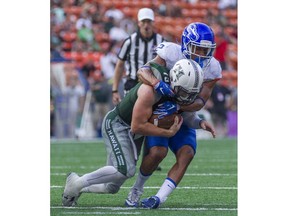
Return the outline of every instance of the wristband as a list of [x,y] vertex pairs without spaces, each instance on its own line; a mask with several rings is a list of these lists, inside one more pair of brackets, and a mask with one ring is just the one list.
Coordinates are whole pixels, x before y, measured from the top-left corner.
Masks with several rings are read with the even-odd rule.
[[195,100],[198,99],[200,99],[202,102],[204,106],[206,104],[206,102],[202,97],[198,96],[197,96]]
[[158,81],[154,84],[151,85],[153,86],[155,90],[159,87],[160,83],[160,80],[156,80]]
[[118,93],[118,90],[112,90],[112,93]]

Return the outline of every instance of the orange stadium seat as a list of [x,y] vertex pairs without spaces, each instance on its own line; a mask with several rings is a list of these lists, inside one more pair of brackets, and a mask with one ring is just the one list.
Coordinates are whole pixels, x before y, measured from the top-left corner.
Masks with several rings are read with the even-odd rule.
[[62,46],[62,49],[66,51],[66,50],[69,51],[67,50],[71,51],[72,47],[72,43],[70,42],[63,42],[61,48]]
[[230,18],[228,21],[231,26],[237,26],[238,20],[237,22],[237,18]]
[[152,6],[152,1],[148,1],[136,0],[132,0],[128,1],[129,6],[128,4],[127,6],[133,8],[137,8],[138,11],[140,8],[146,7],[151,8]]
[[83,59],[82,54],[81,52],[64,52],[62,53],[65,58],[68,59],[72,60],[72,62],[74,62],[76,66],[76,67],[80,68],[78,67],[82,67],[83,63]]
[[76,61],[79,62],[83,60],[83,57],[81,52],[73,52],[72,50],[71,54],[71,58]]
[[110,42],[109,41],[107,42],[105,41],[100,43],[101,50],[108,50],[108,49],[110,46]]
[[172,17],[164,17],[164,21],[165,25],[170,25],[173,19]]
[[125,16],[130,17],[136,20],[137,18],[138,10],[140,9],[136,8],[130,7],[125,7],[122,9],[122,13],[123,12]]
[[175,1],[171,4],[174,5],[175,5],[182,9],[184,8],[187,9],[191,9],[190,5],[191,6],[192,5],[188,3],[183,1],[177,2]]
[[198,18],[203,18],[204,19],[205,18],[207,14],[207,10],[205,9],[201,9],[203,10],[199,10],[199,14]]
[[83,52],[82,55],[82,61],[84,62],[88,62],[86,61],[92,60],[94,62],[99,62],[101,57],[102,53],[98,52]]
[[207,10],[209,7],[209,5],[207,1],[200,1],[195,4],[197,4],[199,9],[203,9]]
[[94,61],[100,61],[100,59],[103,54],[99,52],[93,52],[92,55],[92,59],[93,57]]
[[102,0],[101,3],[102,6],[107,9],[113,6],[114,5],[113,1],[109,0]]
[[238,83],[237,84],[238,80],[238,76],[237,71],[232,70],[232,71],[225,70],[223,71],[222,72],[222,79],[219,81],[221,85],[223,85],[227,87],[231,86],[233,87],[237,87]]
[[238,60],[237,55],[233,55],[229,57],[231,63],[233,68],[236,70],[237,70],[238,66]]
[[207,1],[208,7],[208,8],[212,8],[218,10],[218,1],[209,1],[208,3]]
[[189,17],[190,15],[190,10],[192,9],[185,9],[187,8],[184,9],[183,7],[182,11],[182,15],[185,17]]
[[163,26],[165,23],[164,17],[160,16],[156,16],[155,19],[155,24],[156,28],[158,26]]
[[152,3],[153,5],[152,1],[141,1],[141,3],[139,5],[142,7],[140,8],[145,7],[152,8]]
[[100,62],[94,62],[94,65],[97,70],[101,70],[101,66]]
[[196,9],[182,9],[182,13],[184,17],[190,17],[194,19],[198,18],[202,18],[201,19],[205,17],[207,13],[207,11],[203,9],[200,10]]
[[152,1],[152,3],[151,8],[153,6],[155,8],[159,8],[159,7],[162,3],[164,1],[160,0],[156,0]]
[[227,9],[223,11],[224,15],[229,19],[236,19],[237,17],[237,10],[235,9]]
[[189,25],[190,23],[194,22],[194,19],[191,17],[187,17],[183,19],[185,22],[185,26]]
[[232,44],[232,43],[228,45],[228,50],[235,53],[236,54],[237,54],[237,50],[238,50],[237,44]]
[[175,17],[173,20],[172,25],[177,26],[175,27],[180,26],[184,26],[185,24],[185,20],[181,17]]
[[88,59],[89,59],[90,52],[89,52],[83,51],[85,52],[81,52],[82,57],[82,61],[84,61],[84,62]]
[[236,32],[234,27],[228,26],[227,25],[224,29],[224,32],[229,35],[232,35]]
[[69,14],[73,14],[77,16],[78,18],[82,12],[82,10],[83,10],[81,6],[72,6],[70,7],[65,7],[64,9],[65,13]]
[[196,4],[199,4],[199,8],[207,10],[210,9],[217,9],[218,11],[218,1],[201,1]]
[[65,33],[61,34],[62,37],[65,42],[74,42],[72,41],[76,40],[77,36],[77,34],[73,32],[63,32]]
[[105,42],[109,42],[110,40],[109,34],[107,33],[97,32],[99,33],[95,33],[95,40],[99,43]]
[[62,52],[62,56],[67,59],[72,59],[71,54],[71,52]]

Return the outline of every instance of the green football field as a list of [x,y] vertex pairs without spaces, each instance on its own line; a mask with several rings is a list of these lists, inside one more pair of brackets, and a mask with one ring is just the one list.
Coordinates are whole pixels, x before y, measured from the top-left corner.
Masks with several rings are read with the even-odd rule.
[[[106,159],[106,153],[103,141],[93,142],[51,142],[51,152],[50,193],[50,206],[51,216],[66,215],[146,215],[161,215],[170,216],[174,215],[205,216],[237,216],[237,139],[215,139],[213,140],[199,140],[196,156],[190,165],[182,181],[161,207],[155,210],[151,210],[138,208],[128,208],[123,205],[130,188],[134,182],[136,176],[127,180],[117,194],[84,194],[79,198],[77,207],[63,207],[61,201],[61,195],[64,189],[66,178],[66,174],[72,171],[81,175],[95,170],[105,165]],[[155,195],[166,176],[169,169],[174,163],[175,159],[173,154],[170,151],[168,155],[161,164],[162,171],[156,171],[151,178],[147,181],[142,198]],[[138,168],[141,161],[141,158],[138,162]]]

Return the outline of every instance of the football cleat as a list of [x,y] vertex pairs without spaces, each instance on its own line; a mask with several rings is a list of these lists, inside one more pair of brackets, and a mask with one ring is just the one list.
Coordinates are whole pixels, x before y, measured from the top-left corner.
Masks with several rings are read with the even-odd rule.
[[130,191],[126,200],[125,201],[125,206],[130,207],[137,207],[139,206],[139,202],[140,198],[143,193],[143,190],[140,190],[136,188],[132,187]]
[[159,197],[155,196],[151,196],[151,197],[144,199],[141,201],[141,207],[146,208],[154,209],[158,208],[160,204],[160,200]]
[[68,207],[72,206],[76,206],[77,205],[77,201],[81,194],[80,192],[76,191],[75,186],[75,182],[79,177],[77,174],[72,172],[73,173],[68,174],[66,181],[66,183],[65,187],[64,192],[62,195],[62,202],[63,206],[68,206]]

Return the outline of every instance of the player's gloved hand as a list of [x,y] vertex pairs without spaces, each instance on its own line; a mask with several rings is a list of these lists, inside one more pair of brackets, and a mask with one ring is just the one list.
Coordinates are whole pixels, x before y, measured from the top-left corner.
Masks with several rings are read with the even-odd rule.
[[174,102],[170,101],[166,101],[163,103],[159,104],[155,110],[154,109],[153,114],[159,115],[158,118],[159,119],[161,119],[176,112],[180,109],[180,106]]
[[157,93],[161,94],[163,96],[174,97],[175,95],[172,89],[169,84],[166,83],[162,81],[160,81],[154,85],[154,89],[155,89]]

